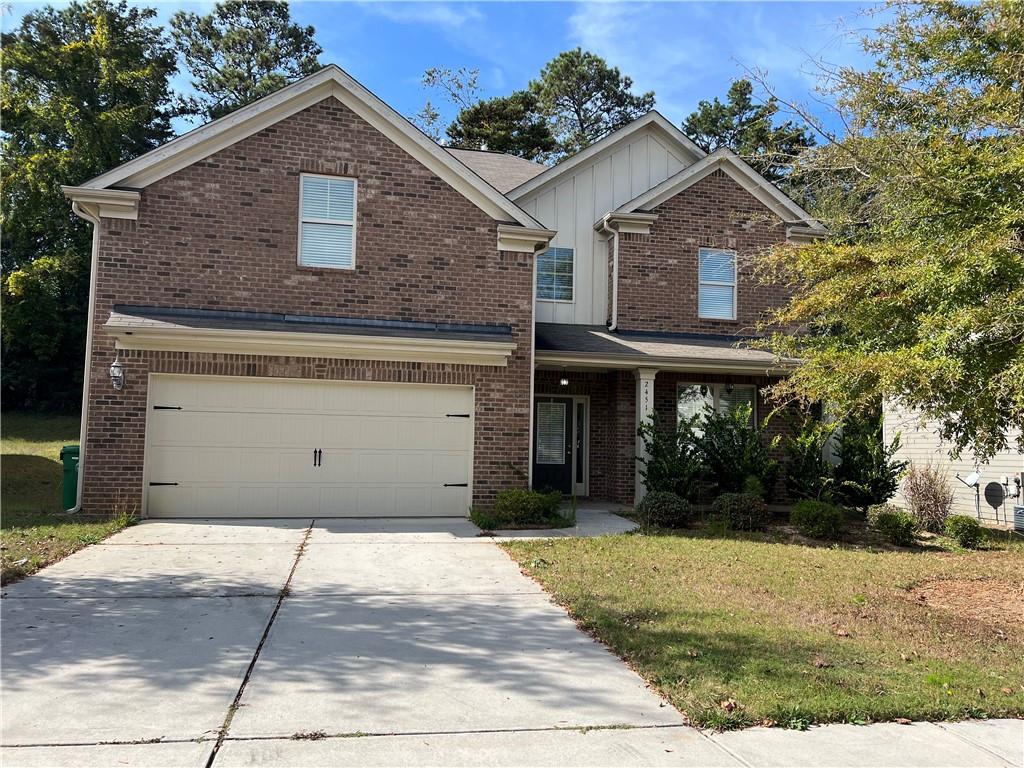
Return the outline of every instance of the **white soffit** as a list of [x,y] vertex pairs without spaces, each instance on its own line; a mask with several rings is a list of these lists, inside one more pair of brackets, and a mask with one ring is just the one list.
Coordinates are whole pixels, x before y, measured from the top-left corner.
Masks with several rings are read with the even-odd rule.
[[657,131],[670,145],[682,154],[696,160],[705,157],[705,152],[656,110],[652,110],[620,129],[609,134],[585,149],[508,192],[508,197],[514,200],[519,200],[561,177],[568,172],[588,162],[592,162],[605,153],[644,130],[649,129]]
[[651,210],[716,171],[721,170],[726,173],[760,202],[789,224],[803,224],[810,230],[822,235],[826,234],[826,229],[805,210],[728,149],[721,148],[694,164],[680,171],[655,187],[619,207],[616,212],[627,213],[639,210]]
[[329,65],[322,70],[221,118],[192,130],[137,158],[92,179],[71,191],[112,187],[139,189],[209,156],[326,98],[333,96],[497,221],[512,221],[529,228],[543,228],[541,224],[429,138],[389,106],[336,65]]

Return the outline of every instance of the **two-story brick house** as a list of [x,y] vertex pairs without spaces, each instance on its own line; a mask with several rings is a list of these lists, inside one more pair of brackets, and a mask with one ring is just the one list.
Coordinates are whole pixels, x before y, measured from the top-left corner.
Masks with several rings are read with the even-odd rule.
[[437,145],[341,70],[332,66],[77,187],[65,188],[76,212],[94,224],[79,504],[90,511],[128,505],[148,516],[290,516],[463,515],[471,503],[488,503],[500,489],[531,484],[627,503],[636,495],[636,425],[656,411],[668,419],[708,403],[720,408],[757,400],[756,387],[785,369],[769,355],[735,346],[735,342],[781,294],[750,274],[749,255],[786,238],[818,236],[820,225],[728,151],[706,155],[654,112],[551,169],[498,153],[448,150]]

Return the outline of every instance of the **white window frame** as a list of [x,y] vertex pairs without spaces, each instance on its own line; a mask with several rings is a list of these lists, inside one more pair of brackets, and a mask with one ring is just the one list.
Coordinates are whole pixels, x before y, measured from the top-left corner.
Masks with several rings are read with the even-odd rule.
[[[698,251],[698,291],[697,295],[698,307],[698,318],[703,319],[713,320],[736,321],[738,314],[738,256],[736,250],[719,248],[701,247]],[[700,302],[700,287],[705,286],[732,287],[733,291],[732,316],[727,318],[707,316],[702,313]],[[702,256],[705,252],[726,253],[732,256],[734,267],[734,281],[730,282],[702,280],[700,276],[700,268]]]
[[751,419],[752,425],[756,430],[758,423],[757,413],[758,409],[758,386],[753,384],[719,383],[688,381],[681,381],[677,383],[675,404],[676,412],[676,422],[678,427],[679,421],[678,405],[680,389],[684,387],[697,387],[701,386],[708,387],[711,391],[713,410],[718,414],[720,405],[720,392],[730,385],[735,389],[740,388],[753,390]]
[[549,249],[554,248],[571,251],[572,255],[572,263],[573,267],[572,274],[572,298],[566,299],[543,298],[539,296],[539,268],[538,275],[537,287],[538,295],[535,297],[537,301],[542,301],[551,303],[570,304],[574,304],[576,294],[575,289],[577,281],[576,269],[577,263],[575,247],[550,244],[548,249],[538,254],[536,258],[538,259]]
[[[326,269],[350,271],[355,270],[356,262],[357,227],[358,211],[358,180],[353,177],[326,174],[300,173],[299,184],[298,219],[298,231],[296,261],[298,266],[308,269]],[[310,223],[352,227],[352,257],[350,266],[305,265],[301,262],[302,247],[302,227],[304,223]],[[353,214],[351,222],[344,222],[334,219],[310,218],[304,218],[302,212],[305,181],[308,178],[320,178],[332,181],[351,181],[353,185]]]

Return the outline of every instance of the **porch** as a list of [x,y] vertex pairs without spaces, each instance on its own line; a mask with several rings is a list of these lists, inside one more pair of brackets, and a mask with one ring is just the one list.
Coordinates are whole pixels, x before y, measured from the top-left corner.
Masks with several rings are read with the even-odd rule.
[[[679,416],[699,412],[706,404],[721,410],[746,402],[753,407],[755,425],[769,412],[760,390],[787,373],[792,361],[779,361],[769,353],[743,348],[740,338],[608,331],[605,327],[538,324],[534,386],[533,463],[533,488],[553,488],[581,499],[632,505],[643,495],[637,457],[644,456],[644,445],[636,433],[641,421],[655,421],[664,428],[673,429]],[[785,430],[785,425],[776,419],[762,431],[766,442]]]

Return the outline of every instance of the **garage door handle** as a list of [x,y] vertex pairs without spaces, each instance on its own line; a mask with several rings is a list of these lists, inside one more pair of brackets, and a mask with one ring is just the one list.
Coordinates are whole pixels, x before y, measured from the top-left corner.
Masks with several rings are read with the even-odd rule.
[[318,467],[322,465],[322,450],[318,449],[313,449],[313,466]]
[[179,484],[176,482],[150,482],[149,485],[152,486],[176,486]]
[[446,483],[442,485],[444,486],[442,487],[468,487],[468,483]]
[[468,413],[463,414],[457,413],[450,413],[445,416],[449,418],[470,418],[470,414]]

